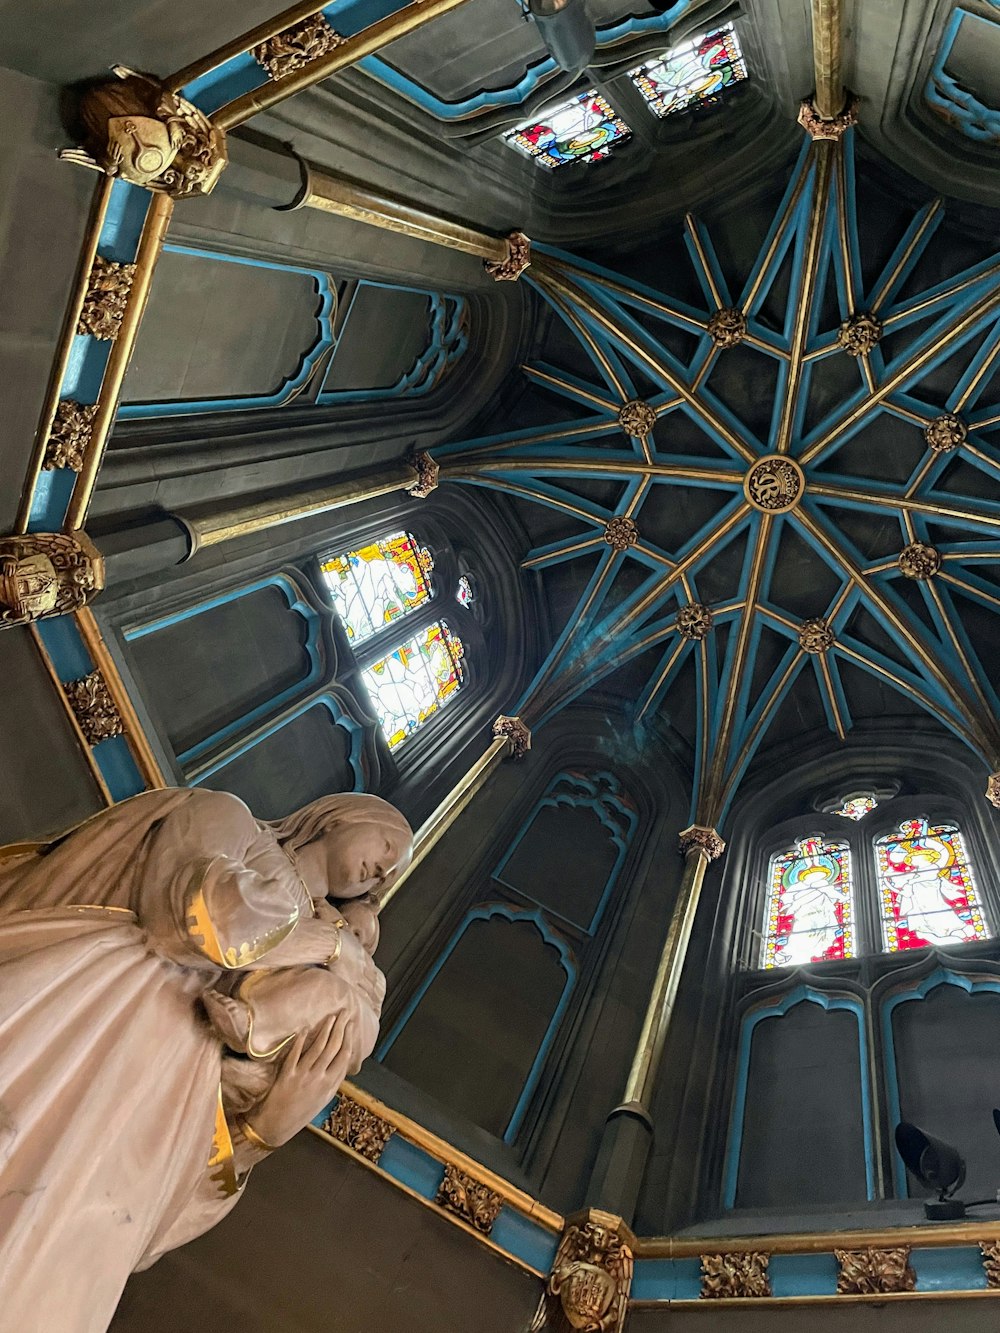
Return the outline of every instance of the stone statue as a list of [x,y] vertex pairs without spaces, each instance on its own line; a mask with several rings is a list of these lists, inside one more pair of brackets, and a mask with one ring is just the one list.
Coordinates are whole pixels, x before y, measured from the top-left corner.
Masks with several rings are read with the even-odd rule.
[[0,855],[0,1326],[97,1333],[107,1327],[129,1273],[209,1229],[232,1208],[253,1165],[315,1118],[374,1047],[385,981],[370,957],[378,940],[377,897],[409,863],[413,835],[400,813],[376,797],[353,794],[325,798],[274,824],[260,823],[237,797],[211,791],[174,789],[144,793],[101,813],[50,844],[5,848]]

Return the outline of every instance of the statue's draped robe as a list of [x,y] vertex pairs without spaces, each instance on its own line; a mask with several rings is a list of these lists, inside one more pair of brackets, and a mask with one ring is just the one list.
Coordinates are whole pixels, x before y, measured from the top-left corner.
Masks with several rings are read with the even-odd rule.
[[4,1333],[95,1333],[106,1328],[129,1273],[208,1229],[230,1209],[239,1194],[225,1195],[207,1168],[215,1142],[222,1047],[203,1015],[198,996],[229,968],[318,962],[323,954],[315,937],[309,897],[271,830],[258,824],[243,803],[230,796],[193,789],[145,793],[96,817],[47,848],[0,863],[0,1330]]

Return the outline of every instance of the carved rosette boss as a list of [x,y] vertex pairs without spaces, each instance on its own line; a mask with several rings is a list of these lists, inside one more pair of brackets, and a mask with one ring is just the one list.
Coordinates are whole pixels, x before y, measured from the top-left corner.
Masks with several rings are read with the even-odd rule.
[[857,357],[870,353],[881,339],[883,329],[881,321],[873,314],[866,312],[861,312],[853,315],[841,324],[837,338],[838,346],[849,355]]
[[430,495],[438,487],[439,465],[427,451],[419,451],[414,454],[410,461],[417,473],[416,479],[404,489],[413,497],[423,499]]
[[493,724],[493,735],[495,739],[504,738],[510,742],[510,752],[512,758],[521,759],[531,748],[531,731],[519,716],[500,715]]
[[679,834],[679,847],[682,854],[686,856],[693,850],[697,850],[703,853],[708,860],[716,860],[724,854],[726,847],[725,842],[713,827],[699,825],[691,825]]
[[713,626],[713,614],[710,607],[700,602],[692,602],[683,606],[678,610],[676,618],[676,626],[678,631],[684,638],[694,641],[700,641],[706,638]]
[[69,533],[34,533],[0,539],[0,627],[26,623],[48,616],[65,614],[84,607],[104,585],[104,562],[98,550],[83,532]]
[[735,307],[722,307],[713,312],[708,321],[707,331],[714,345],[721,349],[727,349],[738,345],[746,335],[746,319],[742,310]]
[[769,1257],[767,1253],[751,1251],[722,1254],[704,1254],[700,1256],[701,1270],[701,1297],[705,1299],[737,1299],[769,1297],[772,1293],[768,1273]]
[[145,188],[179,198],[210,194],[228,161],[224,135],[195,105],[164,87],[156,77],[114,65],[114,77],[84,91],[79,102],[79,118],[82,129],[82,147],[62,150],[61,157]]
[[807,653],[818,655],[824,653],[834,646],[836,639],[834,631],[825,619],[818,617],[804,620],[798,628],[798,638],[800,647]]
[[886,1248],[868,1248],[861,1250],[834,1250],[839,1267],[837,1290],[839,1294],[869,1295],[913,1291],[916,1283],[916,1275],[909,1263],[910,1247]]
[[925,440],[930,448],[936,452],[949,452],[964,443],[968,436],[968,427],[961,417],[956,414],[947,412],[929,421],[924,429]]
[[567,1225],[559,1245],[548,1282],[528,1333],[540,1333],[547,1329],[571,1329],[586,1333],[620,1333],[625,1324],[634,1266],[634,1239],[619,1217],[593,1210]]
[[489,1235],[503,1205],[502,1196],[453,1165],[448,1163],[435,1200],[439,1205],[468,1223],[484,1235]]
[[341,1094],[336,1104],[323,1126],[328,1134],[376,1165],[395,1129],[392,1125],[358,1103]]
[[64,684],[65,694],[86,741],[93,746],[124,733],[124,724],[101,672],[96,670],[81,678]]
[[743,483],[744,494],[750,503],[762,513],[785,513],[797,504],[805,488],[805,479],[801,467],[795,460],[783,455],[767,455],[757,460],[749,469]]
[[913,541],[900,552],[897,562],[899,570],[905,577],[915,580],[925,580],[937,573],[941,565],[941,555],[934,546],[920,541]]
[[618,423],[624,433],[633,438],[641,438],[647,435],[655,427],[657,416],[655,409],[642,399],[630,399],[623,403],[618,412]]
[[531,264],[531,243],[529,237],[521,231],[514,231],[506,237],[506,256],[500,260],[484,260],[484,266],[487,273],[497,281],[516,281]]
[[605,527],[604,540],[615,552],[623,553],[636,544],[639,537],[638,529],[633,519],[627,516],[620,515],[610,518]]
[[857,123],[857,99],[849,96],[843,109],[837,116],[827,119],[822,118],[817,112],[814,101],[810,98],[803,101],[800,107],[798,122],[813,140],[828,140],[835,141],[841,139],[848,129]]
[[265,69],[272,80],[278,80],[291,74],[319,59],[343,43],[345,39],[332,28],[322,13],[318,13],[282,31],[251,49],[251,55]]

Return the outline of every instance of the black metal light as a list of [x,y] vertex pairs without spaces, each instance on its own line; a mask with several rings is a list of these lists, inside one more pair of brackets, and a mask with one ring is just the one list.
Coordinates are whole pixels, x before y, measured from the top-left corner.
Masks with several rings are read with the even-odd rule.
[[[900,1121],[895,1130],[896,1146],[908,1170],[923,1184],[940,1192],[937,1200],[927,1200],[924,1204],[925,1214],[929,1220],[954,1220],[966,1216],[966,1203],[950,1196],[963,1185],[966,1173],[966,1164],[957,1149],[941,1140],[931,1137],[912,1123]],[[995,1110],[994,1118],[1000,1131],[1000,1120]]]
[[559,67],[574,76],[579,75],[592,60],[596,43],[595,26],[587,11],[586,0],[527,0],[527,10],[536,23],[540,36],[550,55]]

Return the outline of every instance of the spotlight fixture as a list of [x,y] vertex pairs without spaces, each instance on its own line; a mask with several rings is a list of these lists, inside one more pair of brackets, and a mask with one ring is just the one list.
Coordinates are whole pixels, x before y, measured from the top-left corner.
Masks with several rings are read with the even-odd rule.
[[595,26],[587,11],[586,0],[527,0],[527,11],[536,23],[541,38],[550,55],[559,67],[575,77],[583,72],[592,59],[596,43]]
[[[924,1185],[939,1191],[938,1200],[925,1200],[924,1205],[925,1215],[930,1220],[954,1220],[965,1217],[966,1203],[951,1196],[965,1181],[966,1164],[957,1149],[946,1143],[930,1136],[912,1123],[900,1121],[895,1130],[896,1145],[907,1169]],[[1000,1132],[1000,1113],[994,1110],[994,1119]]]

